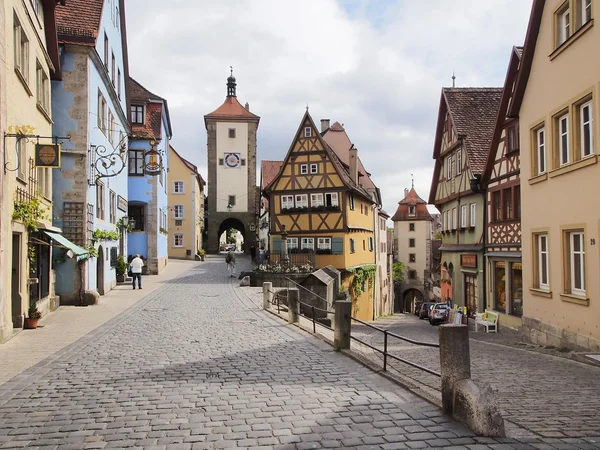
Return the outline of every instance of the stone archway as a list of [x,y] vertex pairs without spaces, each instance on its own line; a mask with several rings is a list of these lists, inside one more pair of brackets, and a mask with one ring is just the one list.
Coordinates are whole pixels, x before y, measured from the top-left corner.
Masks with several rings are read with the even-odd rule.
[[403,302],[404,312],[414,313],[415,307],[417,302],[423,302],[423,294],[417,289],[409,289],[403,293]]
[[216,238],[217,240],[216,246],[218,249],[219,243],[218,241],[222,233],[231,228],[235,229],[241,233],[244,240],[242,251],[248,254],[249,244],[246,231],[244,224],[240,220],[236,218],[231,217],[222,221],[219,227],[219,230]]
[[97,291],[99,295],[105,295],[104,288],[104,266],[105,262],[104,257],[104,251],[102,245],[100,245],[98,251],[98,256],[96,262],[96,270],[97,280],[96,278]]

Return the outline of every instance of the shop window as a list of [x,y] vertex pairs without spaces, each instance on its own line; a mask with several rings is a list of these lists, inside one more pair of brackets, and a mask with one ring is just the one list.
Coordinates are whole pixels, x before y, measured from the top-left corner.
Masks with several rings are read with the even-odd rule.
[[145,231],[145,205],[141,204],[130,204],[128,208],[129,212],[128,211],[128,216],[135,221],[132,227],[132,231]]
[[506,264],[504,261],[494,262],[494,309],[501,312],[506,312]]
[[523,308],[522,269],[522,263],[518,262],[514,262],[510,264],[511,268],[511,305],[510,314],[517,316],[522,316],[523,312]]

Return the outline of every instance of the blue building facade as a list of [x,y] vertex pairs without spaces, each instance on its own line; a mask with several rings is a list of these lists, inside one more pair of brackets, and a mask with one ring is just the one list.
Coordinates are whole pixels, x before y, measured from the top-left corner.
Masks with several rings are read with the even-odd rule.
[[93,257],[79,262],[55,260],[56,278],[56,294],[61,296],[61,303],[89,302],[116,286],[116,267],[117,256],[124,253],[126,246],[125,236],[118,237],[120,220],[127,216],[128,178],[126,163],[128,139],[130,128],[127,116],[126,81],[128,77],[124,0],[70,0],[66,5],[57,7],[57,31],[61,47],[62,81],[52,81],[53,133],[62,136],[71,135],[71,140],[62,146],[62,169],[53,171],[53,225],[61,228],[65,237],[82,247],[88,248]]
[[[167,194],[168,184],[167,180],[169,161],[169,140],[173,137],[167,101],[149,91],[132,78],[128,78],[127,87],[130,105],[129,116],[132,135],[129,141],[128,170],[128,212],[131,228],[128,234],[127,251],[129,261],[138,253],[146,263],[146,273],[157,274],[167,265],[168,255],[168,201]],[[163,166],[157,175],[148,175],[144,169],[144,156],[151,148],[159,152],[163,160]]]

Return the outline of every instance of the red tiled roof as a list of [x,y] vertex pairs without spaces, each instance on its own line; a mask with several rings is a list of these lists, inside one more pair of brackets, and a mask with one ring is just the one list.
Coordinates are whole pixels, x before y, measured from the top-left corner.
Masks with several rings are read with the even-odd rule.
[[[352,144],[342,125],[338,122],[334,122],[334,124],[325,131],[322,136],[325,141],[336,154],[344,166],[347,168],[349,167],[349,151],[352,146]],[[359,156],[358,159],[359,184],[366,189],[376,189],[375,185],[371,179],[369,174],[366,170]]]
[[[391,221],[414,220],[433,220],[433,218],[429,212],[425,201],[420,198],[413,187],[399,203],[398,208]],[[415,206],[415,215],[409,215],[409,206]]]
[[260,117],[252,113],[240,104],[236,97],[228,96],[222,105],[214,111],[204,116],[206,120],[206,118],[245,118],[258,120]]
[[64,6],[60,5],[56,7],[56,19],[58,39],[60,43],[70,43],[94,46],[98,35],[104,0],[69,0]]
[[443,88],[443,94],[447,103],[454,127],[458,135],[464,139],[468,157],[468,164],[474,174],[482,174],[485,167],[498,112],[503,89],[499,88]]
[[334,131],[345,131],[344,127],[338,122],[336,121],[334,124],[330,126],[329,130]]
[[145,105],[145,116],[143,124],[131,123],[132,131],[135,137],[162,140],[163,104],[166,109],[165,113],[167,118],[166,126],[170,137],[172,133],[168,108],[166,100],[143,87],[139,82],[130,77],[127,80],[127,93],[131,104]]
[[261,163],[261,184],[260,189],[262,190],[272,182],[278,174],[284,162],[285,161],[267,161],[263,160]]

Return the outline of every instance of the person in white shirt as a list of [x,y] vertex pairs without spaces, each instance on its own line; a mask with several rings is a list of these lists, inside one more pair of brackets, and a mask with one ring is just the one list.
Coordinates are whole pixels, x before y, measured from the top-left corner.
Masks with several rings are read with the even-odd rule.
[[135,258],[131,261],[130,265],[130,269],[132,274],[133,284],[133,289],[136,289],[136,278],[138,281],[138,288],[142,290],[141,282],[141,278],[142,270],[144,263],[139,254],[136,254]]

